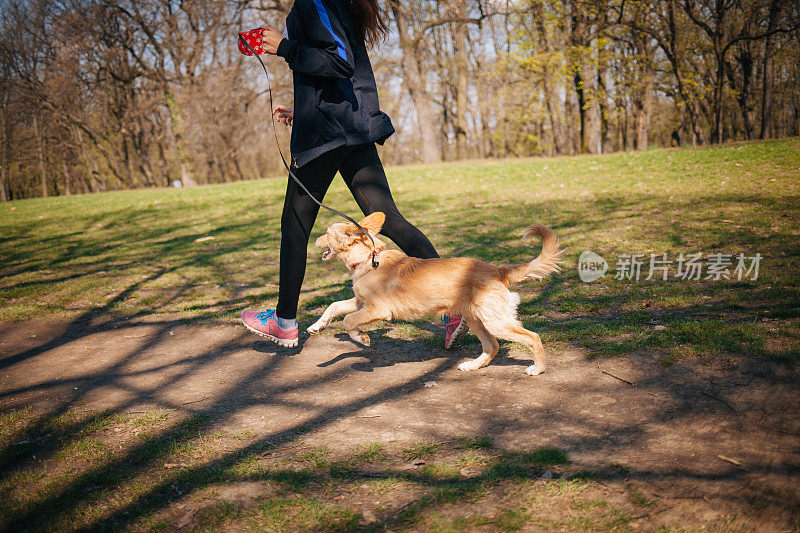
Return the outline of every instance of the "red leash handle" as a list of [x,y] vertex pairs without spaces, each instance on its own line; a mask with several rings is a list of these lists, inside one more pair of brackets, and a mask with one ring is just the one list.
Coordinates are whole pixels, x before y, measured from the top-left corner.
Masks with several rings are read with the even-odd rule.
[[[377,250],[372,236],[358,222],[346,215],[334,209],[327,206],[313,196],[292,171],[283,154],[277,134],[277,128],[275,121],[274,114],[271,113],[271,117],[276,144],[283,164],[289,174],[300,187],[317,204],[330,212],[340,216],[352,223],[363,233],[370,239],[372,247],[371,263],[373,268],[378,268],[379,264],[377,260]],[[268,71],[264,63],[256,49],[250,44],[250,40],[260,48],[262,28],[259,28],[248,32],[239,33],[238,39],[239,43],[239,49],[247,55],[254,55],[260,63],[265,73],[267,79],[270,107],[270,112],[274,108],[273,97]],[[253,39],[254,32],[257,32],[257,41]],[[252,53],[248,53],[243,50],[243,45],[246,50]],[[248,40],[243,36],[249,35]]]

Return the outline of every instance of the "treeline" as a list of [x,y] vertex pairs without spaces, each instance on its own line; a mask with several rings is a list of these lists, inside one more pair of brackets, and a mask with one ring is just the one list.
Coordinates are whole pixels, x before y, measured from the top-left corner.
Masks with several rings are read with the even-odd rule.
[[[392,32],[370,51],[384,106],[399,131],[382,151],[386,163],[427,162],[467,158],[611,152],[659,146],[708,144],[730,140],[798,136],[800,128],[800,6],[780,0],[651,0],[645,1],[541,0],[389,0],[384,4]],[[277,174],[281,169],[270,128],[264,79],[255,60],[238,53],[236,32],[268,23],[281,31],[292,0],[67,0],[22,0],[0,2],[0,200],[127,188],[233,181]],[[277,103],[291,104],[290,76],[281,58],[268,59]],[[288,148],[288,131],[280,131],[281,141]]]

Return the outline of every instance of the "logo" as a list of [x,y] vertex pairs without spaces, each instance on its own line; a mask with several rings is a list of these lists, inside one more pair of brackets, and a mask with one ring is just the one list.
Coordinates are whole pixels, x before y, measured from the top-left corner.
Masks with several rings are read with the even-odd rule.
[[579,278],[584,282],[592,282],[604,276],[608,269],[608,264],[604,258],[596,253],[588,250],[582,252],[579,257],[578,264]]

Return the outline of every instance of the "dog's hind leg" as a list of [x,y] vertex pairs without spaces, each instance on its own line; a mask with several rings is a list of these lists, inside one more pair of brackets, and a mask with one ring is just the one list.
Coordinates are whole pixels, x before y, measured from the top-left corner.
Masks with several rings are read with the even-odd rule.
[[370,339],[368,335],[360,330],[359,326],[364,325],[379,320],[387,320],[392,317],[380,314],[373,308],[365,306],[345,316],[343,323],[348,334],[354,341],[366,346],[370,346]]
[[307,328],[308,333],[313,334],[319,333],[329,325],[330,321],[339,316],[355,312],[361,307],[361,303],[355,298],[347,300],[334,302],[325,310],[319,320]]
[[489,333],[483,325],[481,321],[477,319],[467,318],[467,323],[471,332],[477,335],[481,343],[483,352],[478,358],[463,362],[458,366],[459,370],[466,371],[475,370],[487,366],[493,359],[499,351],[499,344],[495,337]]
[[526,373],[530,375],[537,375],[541,373],[545,370],[546,366],[545,356],[543,346],[539,335],[524,328],[519,321],[510,318],[508,321],[496,322],[486,325],[490,332],[500,338],[525,345],[532,353],[535,363],[526,369]]

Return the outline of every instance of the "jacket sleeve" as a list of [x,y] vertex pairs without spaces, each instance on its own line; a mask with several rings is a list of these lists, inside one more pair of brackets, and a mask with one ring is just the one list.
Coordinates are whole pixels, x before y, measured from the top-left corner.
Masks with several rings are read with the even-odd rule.
[[327,10],[321,0],[298,0],[295,5],[296,11],[295,15],[299,17],[299,24],[307,34],[309,44],[302,44],[295,39],[285,38],[278,44],[277,55],[285,59],[291,70],[309,75],[334,78],[351,78],[354,72],[352,51],[344,32],[342,24],[331,11]]

